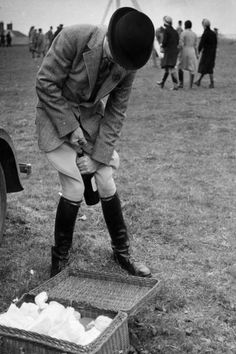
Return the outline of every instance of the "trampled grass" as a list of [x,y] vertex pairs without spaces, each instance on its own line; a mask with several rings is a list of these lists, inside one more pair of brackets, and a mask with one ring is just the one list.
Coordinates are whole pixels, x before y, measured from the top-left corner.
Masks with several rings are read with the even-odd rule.
[[[124,213],[131,237],[132,249],[135,256],[149,265],[156,277],[160,278],[160,288],[154,301],[130,321],[132,340],[137,350],[141,348],[152,354],[191,353],[236,353],[236,176],[236,82],[234,64],[236,53],[235,42],[220,41],[215,70],[215,90],[208,89],[208,78],[205,78],[200,88],[187,89],[188,77],[185,73],[186,89],[177,91],[170,91],[171,81],[167,82],[166,88],[162,90],[155,85],[162,75],[161,69],[153,68],[151,61],[138,73],[130,101],[126,122],[117,148],[121,159],[121,166],[116,177],[117,185],[123,204]],[[53,241],[53,228],[59,188],[56,172],[51,169],[42,153],[38,152],[34,122],[36,98],[34,89],[35,77],[40,61],[32,61],[26,47],[0,48],[0,124],[10,133],[16,148],[19,161],[32,163],[32,175],[28,178],[22,175],[23,192],[8,195],[8,210],[5,235],[0,250],[0,277],[1,281],[0,308],[4,311],[13,298],[34,287],[49,278],[50,256],[50,247]],[[88,207],[83,203],[80,215],[86,214],[87,220],[77,220],[73,251],[73,262],[83,268],[119,272],[111,257],[110,242],[101,213],[100,206]]]

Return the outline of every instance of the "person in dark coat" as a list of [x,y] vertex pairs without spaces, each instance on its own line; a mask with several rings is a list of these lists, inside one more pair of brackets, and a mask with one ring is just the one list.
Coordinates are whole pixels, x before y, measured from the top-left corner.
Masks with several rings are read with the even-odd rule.
[[164,51],[164,56],[161,62],[161,67],[165,69],[165,71],[163,77],[161,81],[156,83],[162,88],[164,88],[165,81],[166,81],[170,72],[174,85],[173,89],[176,90],[178,89],[178,81],[176,72],[175,68],[177,60],[178,55],[178,51],[179,37],[178,33],[172,26],[172,18],[168,16],[164,16],[163,20],[165,29],[163,37],[162,45],[163,53]]
[[203,78],[205,74],[209,74],[210,82],[209,88],[214,88],[214,75],[213,77],[214,71],[216,54],[217,46],[217,36],[215,32],[216,31],[211,30],[210,25],[210,21],[207,19],[203,19],[202,23],[204,30],[198,46],[198,52],[201,53],[201,58],[199,64],[198,71],[200,74],[199,79],[194,83],[198,86],[200,86],[202,78]]
[[11,45],[12,39],[11,34],[8,30],[6,37],[7,45],[7,47],[10,47]]
[[46,33],[45,36],[45,52],[47,52],[50,47],[53,40],[54,35],[53,32],[53,28],[51,25],[50,28]]
[[0,46],[5,47],[5,44],[6,40],[4,32],[2,32],[0,36]]
[[61,31],[63,28],[63,24],[60,24],[57,28],[57,29],[53,35],[52,39],[51,43]]

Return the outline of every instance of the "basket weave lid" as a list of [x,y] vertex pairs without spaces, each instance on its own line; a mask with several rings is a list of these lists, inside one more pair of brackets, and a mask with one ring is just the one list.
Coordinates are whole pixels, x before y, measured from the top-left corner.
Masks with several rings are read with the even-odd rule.
[[108,273],[90,272],[67,268],[52,278],[31,291],[31,294],[36,295],[42,291],[46,291],[50,299],[65,300],[84,304],[101,309],[115,311],[122,311],[128,314],[132,314],[145,305],[148,301],[157,291],[158,280],[151,278],[144,278],[129,276],[116,275]]

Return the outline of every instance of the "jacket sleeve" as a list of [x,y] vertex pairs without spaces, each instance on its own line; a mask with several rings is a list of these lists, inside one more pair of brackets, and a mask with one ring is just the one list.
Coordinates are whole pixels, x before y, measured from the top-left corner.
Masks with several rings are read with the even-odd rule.
[[97,161],[105,164],[109,164],[113,152],[115,147],[116,142],[120,136],[121,131],[126,114],[127,109],[133,82],[135,77],[135,71],[133,71],[128,73],[115,89],[111,92],[107,101],[105,109],[104,116],[101,121],[98,134],[93,150],[92,154],[92,158]]
[[36,90],[41,106],[45,110],[47,115],[55,127],[60,138],[72,132],[78,127],[78,123],[66,99],[62,95],[62,88],[70,70],[72,64],[76,49],[68,39],[66,33],[62,32],[54,39],[52,46],[44,59],[40,69],[39,69],[36,80]]
[[198,52],[200,53],[202,50],[205,44],[206,36],[205,32],[204,32],[201,37],[200,40],[198,47]]
[[162,48],[166,48],[168,43],[168,30],[165,30],[163,34],[162,47]]

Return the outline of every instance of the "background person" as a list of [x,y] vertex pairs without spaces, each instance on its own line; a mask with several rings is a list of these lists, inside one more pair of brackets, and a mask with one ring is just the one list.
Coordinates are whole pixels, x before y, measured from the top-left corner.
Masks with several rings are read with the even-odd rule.
[[47,52],[50,47],[53,40],[53,28],[51,25],[49,29],[46,33],[45,36],[45,52]]
[[45,41],[45,37],[43,33],[41,27],[40,29],[39,27],[38,32],[36,43],[36,47],[37,57],[41,57],[41,55],[44,57],[46,49],[45,45],[46,45]]
[[59,33],[60,33],[63,28],[63,24],[59,24],[61,25],[57,26],[57,29],[53,35],[52,41]]
[[161,46],[163,40],[165,28],[162,26],[161,26],[157,28],[155,34],[157,41]]
[[[140,276],[151,276],[150,270],[146,266],[135,261],[130,255],[130,242],[122,211],[121,204],[113,177],[113,171],[119,167],[119,157],[115,149],[115,145],[119,137],[126,114],[129,99],[136,70],[142,67],[149,59],[153,48],[154,28],[150,19],[143,13],[128,7],[118,8],[112,16],[109,23],[108,29],[102,26],[86,25],[76,25],[63,29],[54,40],[38,72],[36,86],[39,101],[37,107],[36,122],[40,149],[45,152],[48,159],[58,172],[62,190],[62,194],[57,209],[54,234],[55,244],[52,248],[52,259],[51,276],[57,274],[68,262],[77,214],[84,194],[84,184],[81,174],[94,174],[99,195],[103,214],[110,236],[114,257],[117,263],[129,273]],[[77,151],[83,149],[84,156],[77,159]],[[102,99],[108,96],[105,107]]]
[[37,52],[37,46],[38,34],[37,30],[33,27],[32,31],[30,33],[29,45],[29,49],[31,53],[33,59],[34,59]]
[[172,80],[174,84],[173,89],[176,90],[178,89],[178,81],[176,72],[175,67],[177,62],[178,50],[179,36],[177,32],[172,26],[172,18],[168,16],[164,16],[163,20],[165,29],[161,46],[164,52],[164,56],[162,60],[161,61],[161,65],[165,70],[162,80],[156,83],[163,89],[170,72]]
[[160,67],[161,65],[161,61],[163,57],[163,50],[161,46],[162,44],[165,28],[162,26],[161,26],[157,28],[155,32],[155,37],[156,41],[154,41],[154,45],[157,56],[159,58],[160,62]]
[[197,48],[198,42],[197,35],[192,30],[192,22],[188,20],[184,24],[185,30],[180,34],[179,49],[180,49],[179,56],[178,70],[179,76],[179,87],[183,89],[184,83],[184,70],[189,71],[189,87],[191,90],[194,80],[194,76],[197,71],[197,67],[198,63],[197,59],[198,55]]
[[6,41],[6,37],[4,31],[2,31],[0,35],[0,46],[5,47]]
[[28,36],[29,46],[29,50],[32,54],[33,50],[33,35],[35,31],[35,27],[33,26],[31,26],[29,30]]
[[182,32],[183,32],[182,21],[183,20],[179,20],[178,23],[178,27],[177,25],[176,30],[178,32],[179,38]]
[[201,53],[201,56],[199,64],[198,71],[200,74],[199,79],[194,83],[198,86],[200,86],[202,78],[205,76],[203,75],[209,74],[210,82],[209,88],[214,88],[214,71],[216,55],[217,45],[217,36],[215,32],[216,31],[211,30],[210,25],[210,21],[207,19],[203,19],[202,24],[204,31],[202,35],[199,43],[198,48],[199,53]]
[[6,37],[7,47],[10,47],[12,42],[12,37],[10,31],[8,31]]

